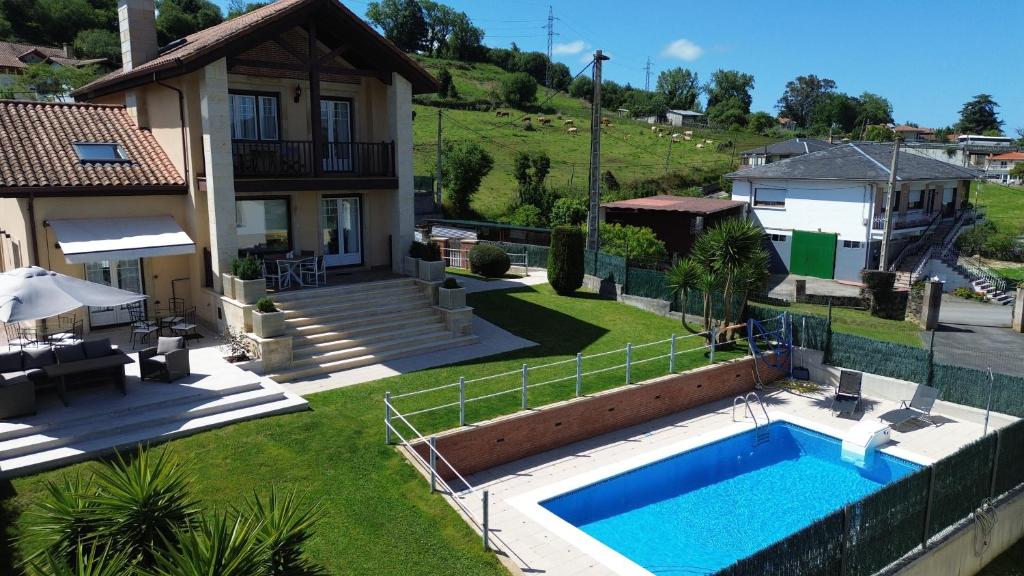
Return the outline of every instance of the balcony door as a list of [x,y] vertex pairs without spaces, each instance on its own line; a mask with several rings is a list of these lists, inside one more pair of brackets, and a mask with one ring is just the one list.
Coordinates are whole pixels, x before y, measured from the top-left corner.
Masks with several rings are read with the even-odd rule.
[[[137,293],[143,293],[141,269],[141,263],[139,259],[107,261],[90,262],[85,265],[86,280],[97,283]],[[130,319],[128,310],[121,306],[115,307],[89,307],[90,326],[97,327],[129,323]]]
[[353,170],[353,165],[351,145],[352,139],[351,104],[350,100],[340,100],[326,99],[320,101],[321,111],[321,120],[323,139],[323,171],[328,172],[348,172]]
[[362,229],[360,197],[355,196],[345,197],[326,197],[321,199],[321,239],[326,266],[332,266],[357,265],[362,263]]

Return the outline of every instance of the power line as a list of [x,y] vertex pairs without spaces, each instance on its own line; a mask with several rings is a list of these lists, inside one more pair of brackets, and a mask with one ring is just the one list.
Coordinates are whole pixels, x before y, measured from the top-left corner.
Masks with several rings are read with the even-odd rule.
[[646,61],[645,70],[645,91],[650,91],[650,79],[652,62],[649,56]]
[[545,86],[550,89],[552,81],[552,68],[553,40],[555,35],[558,35],[554,31],[554,24],[555,18],[553,14],[553,8],[549,5],[547,24],[547,57],[545,77],[546,81]]

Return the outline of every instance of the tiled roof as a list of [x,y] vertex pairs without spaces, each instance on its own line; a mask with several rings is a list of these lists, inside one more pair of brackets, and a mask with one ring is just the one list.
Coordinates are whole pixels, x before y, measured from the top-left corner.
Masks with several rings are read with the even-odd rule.
[[1017,161],[1024,160],[1024,152],[1010,152],[991,156],[988,160],[1013,160]]
[[710,214],[744,205],[744,202],[728,200],[693,197],[685,197],[666,195],[659,195],[655,196],[639,198],[610,202],[602,204],[603,208],[622,209],[684,212],[703,215]]
[[[184,187],[184,180],[150,132],[137,128],[123,106],[29,102],[25,101],[0,101],[0,194],[8,187],[91,187]],[[117,143],[125,148],[129,161],[121,163],[82,163],[73,147],[74,142]]]
[[151,77],[156,72],[176,68],[182,73],[188,72],[183,65],[204,58],[236,41],[242,40],[250,33],[261,27],[273,24],[300,10],[307,8],[313,9],[318,4],[335,8],[359,25],[379,45],[380,51],[373,55],[377,58],[390,58],[392,63],[404,68],[403,72],[414,85],[414,92],[436,92],[436,80],[414,60],[396,47],[336,0],[277,0],[265,6],[185,37],[178,47],[165,51],[155,58],[136,67],[130,71],[117,70],[75,91],[73,95],[89,97],[104,88],[111,87],[115,89],[118,84],[131,79]]
[[[892,144],[858,142],[834,146],[820,151],[793,157],[766,165],[746,167],[739,171],[726,175],[731,178],[744,180],[757,178],[772,179],[846,180],[861,181],[886,181],[889,177],[889,169],[892,153]],[[897,180],[953,180],[974,179],[980,175],[974,170],[909,152],[900,151],[897,173]]]
[[36,51],[43,57],[47,58],[63,66],[82,66],[104,62],[106,59],[81,59],[65,57],[64,50],[59,48],[0,41],[0,68],[24,68],[29,65],[20,58],[30,52]]
[[810,138],[795,138],[773,144],[747,150],[741,153],[742,156],[779,155],[790,156],[804,154],[821,150],[834,146],[826,141]]

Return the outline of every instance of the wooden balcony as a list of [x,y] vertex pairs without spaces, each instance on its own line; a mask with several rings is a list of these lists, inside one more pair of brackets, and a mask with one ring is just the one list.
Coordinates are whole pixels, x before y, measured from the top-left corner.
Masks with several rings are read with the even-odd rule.
[[391,188],[397,185],[395,170],[394,143],[390,142],[371,143],[357,142],[323,142],[319,161],[315,160],[313,141],[232,141],[232,150],[234,174],[236,180],[236,190],[245,191],[260,181],[269,180],[289,181],[289,185],[280,184],[279,189],[346,188]]

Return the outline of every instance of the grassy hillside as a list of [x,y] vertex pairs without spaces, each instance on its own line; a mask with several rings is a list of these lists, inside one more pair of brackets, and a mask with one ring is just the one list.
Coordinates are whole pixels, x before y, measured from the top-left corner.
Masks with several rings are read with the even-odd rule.
[[[548,184],[560,188],[570,186],[581,195],[586,190],[589,155],[589,104],[564,94],[556,94],[548,100],[548,93],[541,87],[537,97],[564,119],[574,119],[579,135],[568,134],[560,120],[554,120],[550,126],[541,126],[532,112],[534,131],[524,130],[520,119],[529,113],[508,108],[500,108],[510,112],[509,118],[498,118],[494,111],[479,111],[444,109],[443,131],[445,139],[469,140],[483,145],[494,156],[495,166],[474,199],[473,206],[483,217],[496,218],[505,213],[515,196],[515,182],[511,174],[513,158],[518,151],[546,152],[553,162]],[[648,124],[614,116],[614,112],[605,112],[614,124],[602,136],[602,170],[611,170],[620,182],[663,175],[671,138],[658,138]],[[697,130],[692,141],[671,144],[670,171],[685,171],[700,167],[725,172],[738,164],[737,152],[774,141],[769,138],[741,132],[721,132]],[[505,72],[492,64],[454,62],[422,57],[419,61],[435,74],[445,65],[449,68],[460,96],[465,100],[484,98],[498,87]],[[414,123],[415,174],[434,175],[437,116],[438,107],[415,105],[416,119]],[[715,143],[698,150],[696,144],[710,138]],[[718,152],[718,143],[730,141],[735,145]]]

